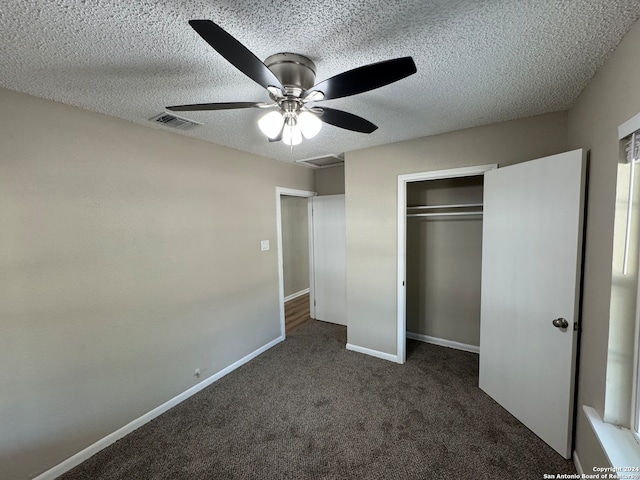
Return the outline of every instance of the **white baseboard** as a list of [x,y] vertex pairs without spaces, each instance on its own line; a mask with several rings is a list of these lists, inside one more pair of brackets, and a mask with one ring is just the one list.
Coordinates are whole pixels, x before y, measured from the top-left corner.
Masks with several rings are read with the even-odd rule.
[[390,354],[367,348],[347,343],[346,345],[346,349],[352,351],[368,355],[382,359],[398,363],[398,359],[397,355]]
[[187,390],[103,438],[59,464],[34,478],[33,480],[52,480],[73,468],[108,446],[182,402],[215,382],[277,344],[284,341],[285,337],[281,336],[254,351]]
[[289,301],[304,295],[308,293],[310,293],[310,288],[306,288],[306,289],[299,291],[288,296],[284,298],[284,301],[285,303]]
[[578,456],[576,451],[574,449],[573,454],[573,462],[578,474],[583,478],[584,472]]
[[449,340],[443,339],[438,338],[416,333],[407,332],[406,334],[407,338],[423,342],[437,345],[478,354],[480,351],[480,347],[473,345],[465,344]]

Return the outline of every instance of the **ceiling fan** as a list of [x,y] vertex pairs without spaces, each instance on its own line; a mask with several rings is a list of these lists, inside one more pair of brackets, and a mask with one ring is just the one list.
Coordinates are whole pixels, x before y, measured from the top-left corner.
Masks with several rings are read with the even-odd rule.
[[417,69],[412,57],[403,57],[371,64],[347,71],[315,84],[316,65],[307,57],[293,53],[278,53],[267,58],[264,63],[236,39],[210,20],[190,20],[189,24],[204,40],[228,61],[251,79],[268,90],[272,102],[231,102],[182,105],[166,107],[169,111],[196,111],[253,108],[274,109],[259,120],[258,125],[271,141],[282,141],[288,145],[297,145],[302,141],[302,137],[311,138],[321,130],[322,122],[356,132],[371,133],[379,127],[361,117],[341,110],[313,105],[319,101],[340,98],[365,92],[390,84],[415,73]]

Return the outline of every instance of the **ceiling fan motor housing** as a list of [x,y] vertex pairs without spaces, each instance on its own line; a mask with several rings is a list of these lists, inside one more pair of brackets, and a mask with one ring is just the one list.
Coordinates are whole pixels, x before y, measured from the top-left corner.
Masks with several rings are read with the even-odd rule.
[[302,55],[293,53],[279,53],[270,56],[263,62],[278,79],[285,88],[285,94],[299,97],[307,90],[315,85],[316,66],[310,59]]

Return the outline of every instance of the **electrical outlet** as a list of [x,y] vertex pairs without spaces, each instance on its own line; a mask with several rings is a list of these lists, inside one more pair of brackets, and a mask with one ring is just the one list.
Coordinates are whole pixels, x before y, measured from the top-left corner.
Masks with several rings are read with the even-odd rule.
[[270,249],[269,240],[261,240],[261,251],[267,251]]

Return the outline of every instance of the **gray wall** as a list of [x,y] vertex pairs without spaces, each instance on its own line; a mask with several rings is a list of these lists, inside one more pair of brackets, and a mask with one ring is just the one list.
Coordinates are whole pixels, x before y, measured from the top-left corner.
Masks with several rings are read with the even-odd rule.
[[[454,217],[407,217],[406,305],[407,331],[474,346],[479,346],[480,332],[481,268],[482,252],[482,216],[458,216]],[[407,184],[407,205],[438,205],[483,203],[483,175],[477,176],[416,182]]]
[[308,199],[303,197],[281,196],[282,237],[283,261],[284,293],[285,297],[309,288],[309,246],[308,223]]
[[[3,478],[32,478],[280,336],[275,186],[313,190],[313,171],[196,140],[5,90],[0,90],[0,132],[0,332],[0,468]],[[272,250],[260,252],[262,239],[270,240]],[[196,368],[203,370],[200,380],[193,375]]]
[[467,166],[497,163],[503,165],[516,163],[557,153],[566,150],[567,126],[567,113],[556,113],[485,126],[347,153],[345,167],[347,246],[348,343],[391,354],[396,355],[397,209],[397,175]]
[[[628,389],[631,384],[632,350],[634,331],[636,268],[630,277],[624,278],[620,275],[618,254],[612,283],[612,248],[619,151],[617,127],[640,111],[640,62],[640,23],[636,23],[569,112],[569,148],[583,147],[590,150],[590,178],[588,201],[583,317],[578,389],[578,404],[593,406],[602,417],[611,406],[611,394]],[[605,464],[604,456],[580,407],[577,418],[576,449],[586,473],[594,466]],[[628,397],[621,406],[619,401],[617,407],[628,412]],[[626,186],[623,181],[619,197],[624,198]],[[628,423],[628,419],[621,419],[622,423]],[[616,249],[621,250],[619,240]]]
[[345,194],[345,170],[344,165],[340,165],[332,167],[316,169],[315,171],[316,191],[319,195],[328,195]]

